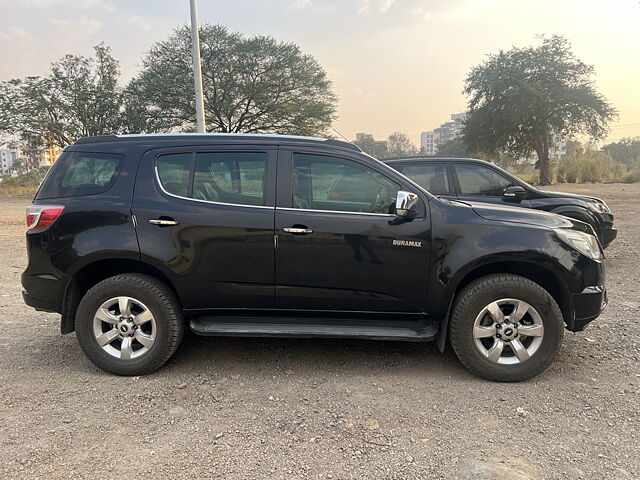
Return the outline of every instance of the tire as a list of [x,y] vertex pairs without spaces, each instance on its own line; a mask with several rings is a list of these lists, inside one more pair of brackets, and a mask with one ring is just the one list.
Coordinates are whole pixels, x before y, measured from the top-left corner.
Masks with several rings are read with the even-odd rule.
[[81,300],[76,313],[76,336],[87,357],[98,367],[112,374],[125,376],[142,375],[153,372],[163,365],[176,351],[184,334],[184,321],[179,303],[174,293],[164,284],[151,276],[134,273],[117,275],[101,281],[90,289]]
[[[461,363],[473,373],[485,379],[504,382],[523,381],[544,371],[553,361],[560,349],[564,334],[564,322],[561,311],[552,296],[541,286],[527,278],[510,274],[493,274],[472,281],[456,297],[450,320],[450,342]],[[517,320],[521,312],[526,312],[515,324],[511,320]]]

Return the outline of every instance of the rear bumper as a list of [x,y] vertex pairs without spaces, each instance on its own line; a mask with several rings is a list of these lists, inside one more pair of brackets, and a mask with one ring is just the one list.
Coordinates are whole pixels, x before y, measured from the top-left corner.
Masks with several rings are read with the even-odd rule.
[[22,293],[23,299],[26,305],[31,307],[38,311],[40,311],[56,313],[58,308],[56,304],[49,301],[35,298],[27,291],[23,289]]
[[597,318],[608,303],[606,288],[598,286],[586,287],[582,292],[573,295],[573,301],[575,317],[573,324],[569,329],[572,331],[582,331],[589,323]]
[[23,287],[23,298],[25,303],[29,306],[41,311],[61,313],[62,309],[62,300],[65,293],[67,282],[52,274],[31,274],[26,272],[22,274],[21,282]]

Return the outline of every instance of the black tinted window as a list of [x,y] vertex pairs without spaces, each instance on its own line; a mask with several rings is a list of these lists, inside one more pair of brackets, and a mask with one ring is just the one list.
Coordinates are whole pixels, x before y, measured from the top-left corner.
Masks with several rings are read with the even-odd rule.
[[188,197],[188,188],[193,155],[192,153],[177,153],[175,154],[169,154],[158,157],[157,162],[158,175],[163,186],[166,191],[172,194],[185,197]]
[[303,154],[294,154],[293,187],[293,203],[295,208],[352,212],[393,214],[396,196],[400,186],[383,175],[357,162],[335,157]]
[[447,174],[447,165],[442,163],[422,162],[421,163],[405,165],[402,169],[402,173],[434,195],[439,195],[452,193],[449,182],[449,178]]
[[122,165],[124,156],[114,154],[73,152],[64,152],[57,160],[44,180],[39,190],[36,198],[40,199],[88,195],[106,192],[113,185]]
[[205,152],[197,154],[193,190],[193,198],[210,201],[226,203],[249,205],[264,205],[264,183],[267,155],[263,152]]
[[461,194],[466,195],[491,196],[501,196],[505,188],[514,184],[511,180],[492,169],[481,165],[456,163],[455,168],[460,186]]

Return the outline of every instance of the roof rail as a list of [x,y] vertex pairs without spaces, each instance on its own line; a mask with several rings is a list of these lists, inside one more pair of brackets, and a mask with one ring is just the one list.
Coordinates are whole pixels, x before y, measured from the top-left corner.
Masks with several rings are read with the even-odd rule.
[[150,137],[166,139],[175,139],[185,137],[198,137],[202,139],[214,137],[231,139],[244,138],[267,138],[275,140],[280,139],[291,141],[308,142],[320,142],[361,152],[362,150],[355,144],[348,142],[339,140],[316,137],[290,135],[268,134],[234,133],[150,133],[146,134],[121,134],[81,137],[74,144],[84,144],[126,141],[142,140]]

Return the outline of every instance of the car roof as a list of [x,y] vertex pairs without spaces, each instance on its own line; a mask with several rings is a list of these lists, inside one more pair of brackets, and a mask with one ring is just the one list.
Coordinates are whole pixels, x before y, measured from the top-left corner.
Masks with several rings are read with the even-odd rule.
[[380,161],[387,163],[392,163],[432,161],[446,161],[446,162],[459,160],[466,161],[481,163],[490,165],[494,165],[492,163],[484,160],[465,156],[460,156],[444,155],[440,156],[436,155],[431,156],[415,156],[393,157],[381,158]]
[[83,137],[77,140],[74,145],[121,142],[147,142],[155,140],[166,141],[177,141],[194,140],[198,141],[207,140],[213,140],[216,142],[232,141],[236,142],[241,141],[252,142],[287,143],[299,144],[299,143],[328,145],[342,147],[361,152],[361,149],[356,145],[352,143],[338,140],[307,136],[264,134],[230,133],[149,133],[147,134],[130,134],[110,135]]

